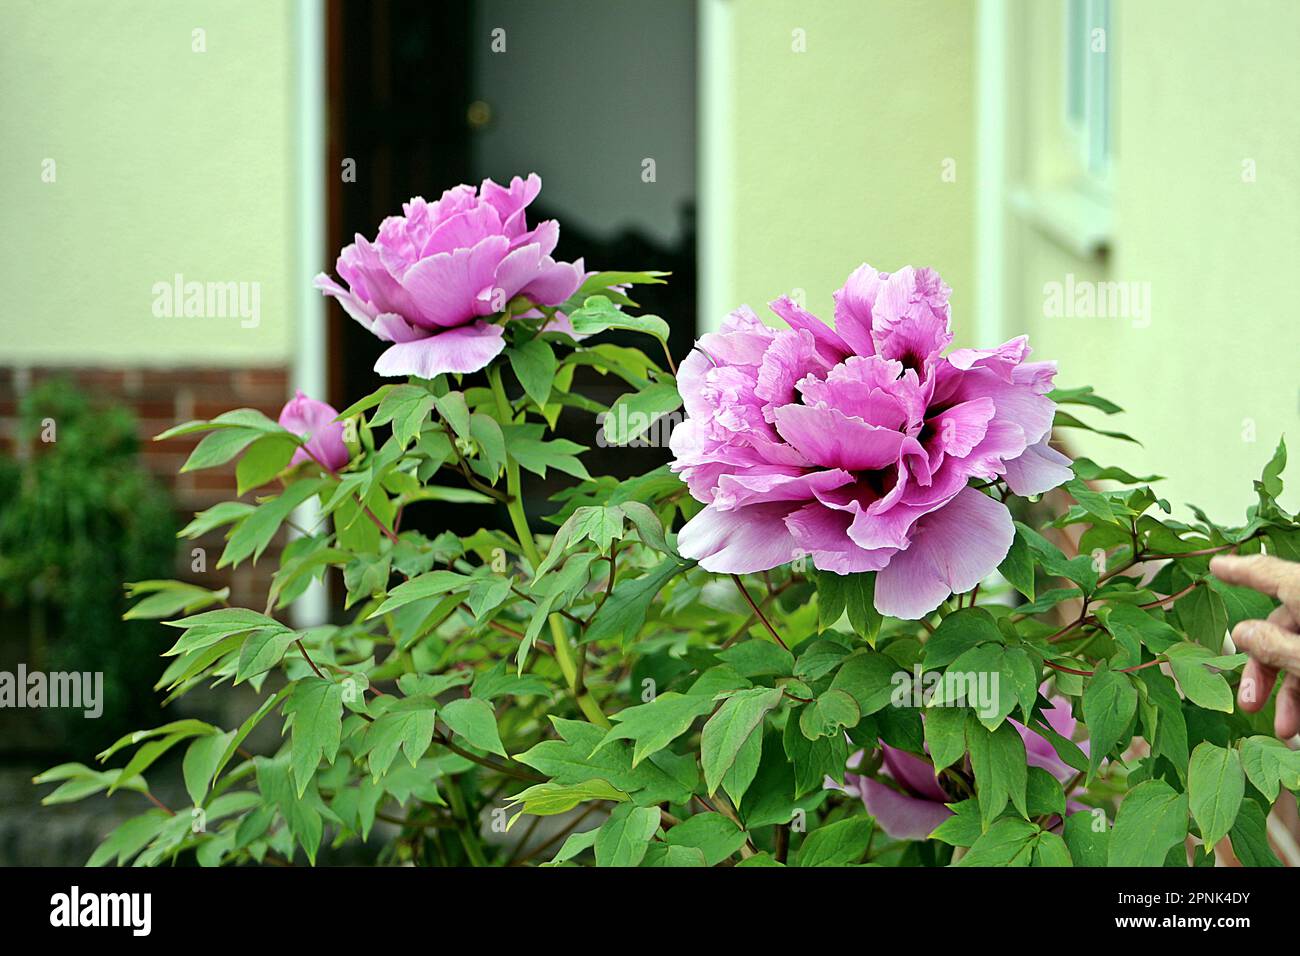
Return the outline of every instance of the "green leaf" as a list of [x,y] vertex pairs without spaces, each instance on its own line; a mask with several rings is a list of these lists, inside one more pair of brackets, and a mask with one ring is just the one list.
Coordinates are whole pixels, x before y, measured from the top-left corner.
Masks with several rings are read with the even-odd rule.
[[593,829],[588,831],[573,833],[567,838],[552,860],[541,865],[545,866],[555,866],[573,859],[582,852],[592,847],[598,835],[598,829]]
[[622,395],[600,416],[603,434],[608,445],[615,446],[629,445],[650,429],[661,416],[674,411],[683,404],[675,382],[670,381],[652,384],[640,390]]
[[451,428],[455,435],[461,438],[471,438],[470,415],[467,403],[464,394],[458,391],[451,391],[445,395],[434,398],[434,404],[440,415]]
[[215,467],[225,464],[237,456],[248,446],[266,434],[260,430],[249,428],[226,428],[212,432],[204,437],[194,449],[180,469],[181,473]]
[[1081,457],[1073,459],[1072,466],[1076,476],[1085,481],[1096,481],[1109,480],[1131,485],[1144,484],[1162,480],[1163,476],[1157,475],[1136,476],[1121,468],[1100,466],[1088,458]]
[[226,599],[229,595],[229,588],[212,591],[190,583],[176,581],[150,580],[126,584],[127,597],[132,598],[147,595],[123,615],[123,620],[159,619],[172,616],[183,611],[190,613]]
[[1281,476],[1285,468],[1287,457],[1287,452],[1284,439],[1280,438],[1279,443],[1273,455],[1262,471],[1261,480],[1256,484],[1262,498],[1275,499],[1283,492],[1283,484]]
[[653,569],[635,579],[622,578],[616,582],[613,591],[596,612],[581,639],[586,642],[617,636],[625,643],[635,638],[644,624],[647,613],[655,597],[668,581],[693,564],[674,558],[667,558]]
[[508,756],[500,739],[494,711],[490,704],[479,698],[457,698],[443,706],[439,712],[440,718],[454,731],[474,746],[502,756]]
[[219,527],[236,522],[255,511],[255,506],[244,502],[226,501],[200,512],[178,533],[178,537],[197,538]]
[[783,738],[784,750],[794,768],[795,785],[794,798],[798,799],[809,793],[821,790],[828,776],[842,784],[849,755],[847,740],[842,736],[831,736],[810,740],[804,736],[795,720],[791,719],[786,722]]
[[1149,780],[1139,784],[1128,793],[1119,809],[1113,831],[1108,841],[1108,866],[1124,866],[1157,867],[1162,865],[1170,850],[1184,842],[1188,827],[1188,796],[1177,792],[1162,780]]
[[242,495],[251,488],[258,487],[272,480],[286,468],[299,446],[290,435],[273,435],[261,436],[247,448],[236,467],[237,493]]
[[1197,586],[1174,605],[1179,622],[1190,638],[1217,654],[1222,652],[1225,636],[1228,632],[1228,610],[1222,596],[1211,587]]
[[982,608],[974,607],[956,611],[945,616],[924,647],[924,661],[927,668],[932,669],[945,667],[971,648],[983,642],[1003,642],[1003,637],[992,615]]
[[645,757],[662,749],[689,729],[695,719],[713,710],[714,702],[710,697],[699,695],[684,695],[669,691],[659,695],[651,702],[631,707],[614,714],[610,718],[615,724],[592,751],[592,756],[615,740],[630,740],[634,741],[632,767],[637,766]]
[[238,684],[250,678],[266,672],[279,663],[290,644],[298,638],[296,632],[281,628],[259,628],[248,633],[241,646],[234,683]]
[[987,827],[999,816],[1010,800],[1022,817],[1028,815],[1026,799],[1027,777],[1027,757],[1023,741],[1011,724],[1003,722],[991,733],[973,715],[969,714],[967,722],[966,734],[983,823]]
[[112,862],[120,866],[126,865],[148,844],[155,839],[172,818],[162,809],[150,809],[141,815],[128,819],[113,830],[96,849],[86,863],[86,867],[100,867]]
[[1210,671],[1205,662],[1215,656],[1210,650],[1198,644],[1182,643],[1168,648],[1166,653],[1175,676],[1184,695],[1195,704],[1206,709],[1232,714],[1234,708],[1232,691],[1222,674]]
[[1058,404],[1082,404],[1098,409],[1109,415],[1119,413],[1123,411],[1121,407],[1095,393],[1091,386],[1085,386],[1071,389],[1057,388],[1049,392],[1047,397]]
[[707,812],[694,815],[667,831],[666,840],[670,846],[691,847],[701,850],[706,865],[714,866],[735,854],[745,842],[746,834],[735,823],[718,813]]
[[992,823],[974,844],[969,851],[956,865],[960,867],[1011,866],[1028,866],[1032,863],[1034,847],[1040,832],[1038,827],[1024,820],[1013,818],[1005,818]]
[[1245,792],[1245,779],[1239,754],[1236,750],[1219,747],[1209,742],[1202,742],[1192,752],[1188,776],[1188,794],[1191,812],[1199,827],[1207,850],[1212,852],[1214,846],[1228,834],[1234,823]]
[[793,667],[793,676],[807,682],[814,682],[837,668],[850,652],[843,644],[830,640],[814,640],[803,645],[800,654]]
[[525,392],[539,407],[545,405],[549,397],[557,368],[557,361],[551,346],[540,337],[534,337],[526,342],[506,350],[506,355],[515,374]]
[[618,740],[606,747],[600,744],[606,731],[584,721],[568,720],[551,716],[551,721],[562,739],[542,741],[516,757],[517,761],[535,769],[561,784],[575,784],[599,776],[622,792],[632,795],[639,805],[662,802],[685,802],[699,778],[691,760],[685,774],[680,773],[669,753],[657,752],[633,767],[631,746]]
[[435,709],[430,703],[408,697],[367,725],[361,751],[367,755],[369,769],[374,780],[387,773],[399,750],[403,752],[411,766],[416,767],[431,745],[435,729]]
[[328,484],[326,478],[302,480],[292,483],[280,495],[261,504],[238,524],[230,538],[218,563],[218,568],[236,565],[251,556],[255,562],[270,543],[281,525],[297,507],[305,502]]
[[[113,744],[96,755],[97,760],[104,762],[125,747],[153,738],[176,734],[191,736],[219,733],[219,729],[203,721],[190,718],[170,722],[150,730],[136,731],[123,735]],[[58,777],[48,777],[48,779],[62,779]],[[79,765],[63,765],[67,766],[81,766]]]
[[545,478],[549,467],[581,479],[589,479],[590,475],[576,455],[586,450],[586,447],[565,439],[546,441],[542,438],[543,426],[539,424],[524,424],[520,425],[503,425],[502,430],[509,455],[524,469]]
[[863,649],[844,660],[831,683],[831,689],[846,691],[858,704],[860,715],[865,717],[878,712],[890,703],[899,685],[895,675],[907,676],[892,659],[885,655],[871,650]]
[[749,737],[761,723],[765,714],[781,703],[782,689],[761,687],[738,692],[727,698],[717,712],[706,722],[701,736],[700,755],[708,795],[713,794]]
[[759,724],[742,743],[731,766],[724,772],[721,781],[722,788],[735,806],[740,806],[744,796],[753,782],[761,765],[764,734],[763,726]]
[[799,849],[796,865],[800,867],[837,867],[850,866],[860,862],[865,853],[875,822],[867,816],[854,816],[837,822],[820,826],[808,833]]
[[1033,560],[1029,547],[1022,534],[1017,531],[1007,555],[999,566],[999,571],[1013,587],[1031,601],[1035,599],[1035,577]]
[[1074,416],[1058,409],[1055,415],[1054,426],[1058,428],[1063,427],[1077,428],[1090,431],[1094,433],[1140,445],[1139,441],[1124,433],[1104,430],[1088,425]]
[[1248,799],[1242,802],[1239,812],[1230,833],[1233,851],[1241,863],[1247,867],[1282,867],[1281,863],[1272,851],[1267,832],[1267,817],[1263,808],[1254,800]]
[[447,570],[437,569],[418,576],[392,589],[384,602],[366,618],[373,619],[419,600],[438,595],[468,590],[476,582],[472,577]]
[[1111,605],[1101,622],[1127,652],[1128,664],[1137,664],[1140,660],[1140,645],[1144,645],[1154,653],[1162,653],[1172,645],[1182,641],[1182,637],[1170,625],[1158,620],[1144,610],[1129,604]]
[[1028,767],[1026,799],[1029,815],[1033,817],[1052,815],[1064,818],[1066,809],[1066,799],[1061,783],[1048,771],[1040,767]]
[[1228,614],[1226,630],[1230,631],[1243,620],[1266,618],[1273,608],[1273,601],[1263,594],[1248,588],[1229,585],[1211,577],[1208,582],[1210,588],[1222,598]]
[[1062,837],[1053,832],[1044,830],[1038,834],[1034,849],[1032,866],[1039,867],[1070,867],[1074,865],[1069,848]]
[[1283,742],[1273,737],[1258,735],[1243,739],[1240,743],[1241,753],[1241,763],[1252,784],[1272,803],[1276,801],[1281,785],[1292,791],[1300,790],[1300,751],[1293,751]]
[[642,543],[648,547],[665,554],[676,555],[675,551],[667,544],[663,524],[652,508],[640,501],[623,501],[619,506],[626,516],[636,529]]
[[1098,816],[1093,811],[1079,811],[1068,817],[1063,828],[1063,836],[1075,866],[1090,867],[1103,867],[1107,865],[1108,848],[1110,831],[1108,822],[1103,815]]
[[935,690],[930,701],[937,706],[967,705],[984,726],[992,731],[1016,708],[1021,686],[1027,684],[1030,708],[1037,695],[1036,676],[1023,651],[1017,648],[1018,656],[1007,658],[1008,650],[1001,645],[990,643],[971,648],[951,663],[945,672],[943,681]]
[[393,435],[399,447],[404,449],[418,435],[435,404],[435,397],[421,386],[402,384],[395,386],[384,395],[376,412],[369,422],[371,427],[391,423]]
[[591,540],[598,550],[605,553],[614,539],[622,538],[624,528],[624,513],[620,507],[584,506],[575,510],[566,523],[571,524],[570,545],[574,545],[584,540]]
[[299,798],[303,795],[319,764],[322,757],[332,764],[339,749],[343,706],[341,685],[332,681],[316,677],[306,677],[299,680],[285,703],[284,713],[292,722],[290,769]]
[[928,839],[934,840],[954,846],[970,847],[983,835],[982,822],[977,799],[969,798],[946,806],[953,811],[953,815],[947,818],[931,832]]
[[858,705],[854,698],[842,689],[829,689],[809,704],[801,709],[799,721],[802,733],[810,739],[841,733],[846,729],[857,725],[861,717]]
[[580,783],[563,785],[549,782],[534,785],[523,790],[510,797],[508,804],[520,808],[510,822],[510,826],[524,813],[540,816],[549,816],[567,813],[580,803],[595,800],[627,801],[627,795],[604,780],[592,779]]
[[854,632],[873,646],[884,618],[875,609],[874,598],[875,573],[871,572],[843,575],[818,570],[815,575],[819,605],[819,632],[831,626],[845,613]]
[[594,843],[596,863],[600,867],[633,867],[638,865],[644,857],[650,841],[659,827],[661,811],[653,807],[637,807],[631,804],[625,803],[619,805],[601,827]]
[[652,315],[633,316],[617,309],[607,296],[595,295],[586,299],[580,308],[568,314],[574,331],[580,335],[587,336],[613,328],[643,332],[666,342],[669,335],[669,326],[663,319]]
[[924,724],[925,740],[931,756],[936,772],[950,766],[958,760],[966,751],[966,736],[965,731],[968,709],[957,707],[941,706],[926,709],[926,718]]
[[750,679],[764,677],[784,677],[791,676],[794,664],[793,655],[786,649],[768,640],[751,639],[742,641],[718,653],[717,658],[729,665],[742,677]]
[[221,734],[212,734],[201,736],[193,740],[187,750],[182,764],[184,782],[194,807],[202,807],[207,793],[222,757],[235,735],[234,731]]
[[478,446],[481,460],[485,463],[489,478],[494,479],[505,464],[507,454],[504,436],[500,424],[488,414],[481,412],[475,412],[470,417],[469,429],[472,437]]
[[1102,661],[1085,689],[1083,701],[1084,720],[1090,735],[1090,762],[1088,776],[1089,783],[1103,760],[1127,734],[1136,712],[1137,704],[1137,692],[1130,675],[1110,671]]

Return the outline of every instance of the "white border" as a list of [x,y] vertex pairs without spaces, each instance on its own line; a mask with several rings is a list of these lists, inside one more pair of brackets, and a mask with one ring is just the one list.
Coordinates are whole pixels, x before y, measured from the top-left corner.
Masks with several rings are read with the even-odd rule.
[[734,239],[735,181],[733,113],[734,107],[733,35],[735,14],[731,0],[700,0],[698,39],[698,191],[699,225],[697,255],[698,296],[697,333],[717,330],[725,316],[735,307]]

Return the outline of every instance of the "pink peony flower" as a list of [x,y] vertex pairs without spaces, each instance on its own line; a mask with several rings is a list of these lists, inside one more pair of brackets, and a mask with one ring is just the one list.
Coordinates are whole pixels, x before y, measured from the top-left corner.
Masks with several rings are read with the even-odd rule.
[[1040,494],[1071,476],[1068,459],[1048,446],[1055,405],[1048,397],[1056,364],[1025,361],[1030,350],[1023,335],[993,350],[963,349],[941,354],[951,341],[947,287],[933,270],[908,267],[889,275],[863,264],[836,294],[834,330],[784,296],[770,305],[790,328],[769,328],[746,306],[729,315],[720,332],[704,335],[681,366],[678,381],[688,418],[671,435],[674,464],[695,498],[707,506],[681,529],[678,549],[708,570],[732,573],[760,572],[809,554],[817,568],[843,574],[876,570],[875,599],[881,613],[912,620],[929,613],[951,594],[969,590],[999,565],[1013,541],[1013,522],[1003,504],[971,486],[971,481],[1002,477],[1016,494]]
[[336,297],[347,313],[383,341],[394,343],[378,359],[374,370],[382,376],[416,375],[427,379],[446,372],[462,373],[480,370],[504,349],[503,328],[482,318],[502,311],[509,300],[523,294],[538,305],[558,305],[574,294],[584,277],[582,262],[564,263],[550,258],[560,235],[557,221],[547,220],[528,230],[525,211],[541,190],[540,178],[533,173],[525,181],[515,176],[507,189],[486,178],[478,190],[464,184],[448,190],[432,205],[418,197],[403,205],[403,215],[385,219],[373,244],[359,234],[340,254],[336,271],[349,284],[346,289],[322,272],[313,284],[325,294]]
[[[920,757],[882,743],[881,771],[894,782],[894,786],[851,771],[861,765],[863,751],[851,756],[843,788],[828,777],[825,786],[860,797],[868,811],[890,837],[905,840],[922,840],[954,813],[945,805],[961,799],[945,792],[937,782],[933,765]],[[1015,721],[1011,722],[1025,743],[1028,766],[1044,768],[1063,784],[1075,773],[1058,755],[1046,739]],[[1049,725],[1059,734],[1069,740],[1077,727],[1068,700],[1054,696],[1042,714]],[[1068,798],[1067,811],[1072,813],[1087,808],[1082,803]],[[1054,816],[1048,823],[1053,828],[1061,822]],[[1086,755],[1089,746],[1086,740],[1079,745]]]
[[334,420],[339,413],[328,404],[311,398],[298,389],[295,396],[282,409],[278,421],[281,426],[296,435],[306,437],[305,446],[298,449],[290,460],[291,467],[307,461],[315,461],[331,471],[336,471],[344,467],[351,458],[344,440],[345,424]]

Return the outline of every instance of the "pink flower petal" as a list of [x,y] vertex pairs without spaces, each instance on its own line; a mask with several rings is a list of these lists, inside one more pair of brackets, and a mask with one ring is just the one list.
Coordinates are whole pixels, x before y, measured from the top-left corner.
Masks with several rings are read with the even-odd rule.
[[954,813],[942,803],[906,795],[870,778],[862,778],[860,783],[865,807],[889,836],[899,840],[923,840]]
[[1018,495],[1033,495],[1042,493],[1069,481],[1073,476],[1070,459],[1048,445],[1048,436],[1037,443],[1028,447],[1021,455],[1005,463],[1005,477],[1009,488]]
[[968,591],[996,569],[1008,552],[1014,536],[1014,526],[1006,506],[979,492],[966,487],[944,507],[918,520],[909,547],[892,558],[888,566],[877,575],[875,597],[878,610],[887,615],[914,621],[932,611],[951,594]]
[[374,367],[376,373],[388,377],[413,375],[429,379],[444,373],[465,373],[477,371],[483,368],[505,348],[503,329],[499,326],[480,321],[473,324],[438,332],[424,338],[392,345],[379,358]]
[[412,323],[428,329],[449,328],[464,324],[478,316],[491,314],[496,309],[480,298],[484,290],[490,290],[494,287],[496,269],[508,251],[508,240],[502,236],[489,236],[473,247],[436,254],[413,264],[402,278],[402,286],[417,304],[419,313],[413,316],[399,310]]
[[813,463],[828,468],[841,468],[852,471],[872,471],[888,467],[897,462],[908,436],[900,432],[868,424],[832,408],[820,408],[791,404],[775,409],[775,424],[782,438]]
[[750,573],[773,568],[793,560],[800,553],[783,520],[792,509],[788,502],[758,504],[726,511],[708,505],[691,519],[680,531],[678,537],[678,550],[685,557],[696,559],[705,570],[723,573]]

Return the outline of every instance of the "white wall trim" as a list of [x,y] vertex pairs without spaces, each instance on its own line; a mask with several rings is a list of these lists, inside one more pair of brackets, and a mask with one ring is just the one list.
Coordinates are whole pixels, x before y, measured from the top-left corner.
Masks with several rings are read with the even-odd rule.
[[[295,0],[293,11],[294,28],[293,97],[294,165],[294,211],[291,220],[295,225],[292,301],[295,305],[291,379],[293,387],[324,401],[326,392],[325,299],[312,288],[312,278],[321,270],[325,239],[325,189],[323,172],[326,149],[325,114],[325,24],[323,0]],[[323,623],[328,619],[327,593],[320,582],[315,582],[290,608],[294,626],[305,627]],[[300,527],[311,528],[320,520],[318,506],[313,502],[300,508],[295,518]]]
[[699,149],[698,164],[699,227],[697,253],[698,296],[697,333],[717,330],[724,316],[735,307],[734,234],[735,204],[733,34],[735,27],[732,0],[701,0],[699,5],[698,74]]
[[1007,140],[1008,84],[1007,79],[1008,25],[1006,0],[979,0],[976,28],[976,170],[975,267],[976,304],[973,334],[975,347],[989,348],[1001,343],[1006,336],[1007,275],[1006,270],[1007,234]]

